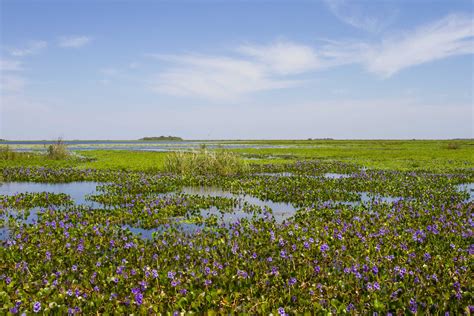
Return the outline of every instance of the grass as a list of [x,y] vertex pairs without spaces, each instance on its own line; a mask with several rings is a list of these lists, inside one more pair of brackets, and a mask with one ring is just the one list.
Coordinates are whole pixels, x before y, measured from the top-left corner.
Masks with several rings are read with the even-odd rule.
[[[308,159],[333,160],[353,163],[375,169],[394,170],[429,170],[447,172],[458,169],[474,168],[474,140],[441,141],[437,140],[421,141],[349,140],[283,141],[278,141],[245,141],[246,144],[288,146],[288,148],[253,148],[235,149],[229,150],[235,154],[241,155],[249,164],[285,164],[297,160]],[[16,153],[15,159],[0,159],[0,167],[32,166],[91,168],[103,170],[165,171],[166,167],[167,153],[157,152],[114,150],[89,150],[79,152],[86,159],[80,159],[73,156],[63,160],[47,159],[45,155],[32,153]],[[453,150],[448,148],[449,143],[458,143],[457,149]],[[229,142],[237,145],[239,141]],[[251,157],[254,159],[245,159],[245,157]]]
[[5,146],[0,147],[0,160],[16,160],[21,154],[10,149],[11,148],[7,145]]
[[246,172],[248,169],[248,164],[238,155],[227,150],[219,150],[211,151],[203,147],[199,151],[185,152],[172,152],[167,155],[164,167],[166,171],[182,175],[204,175],[213,174],[225,176],[238,174]]
[[63,139],[58,139],[55,143],[48,146],[47,154],[48,158],[57,160],[64,159],[68,158],[70,155],[69,150],[68,152],[67,145],[61,140]]

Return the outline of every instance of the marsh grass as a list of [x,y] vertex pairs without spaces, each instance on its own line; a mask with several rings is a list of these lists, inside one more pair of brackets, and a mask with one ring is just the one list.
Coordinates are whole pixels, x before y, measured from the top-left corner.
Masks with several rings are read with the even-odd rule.
[[202,146],[200,150],[189,152],[185,152],[181,151],[169,153],[166,158],[165,163],[165,169],[166,171],[182,175],[210,175],[212,174],[224,176],[230,175],[241,174],[247,172],[249,168],[248,164],[238,155],[227,150],[217,150],[211,151]]
[[460,144],[459,143],[451,142],[447,144],[446,147],[446,148],[451,150],[455,150],[460,148]]
[[0,160],[15,160],[19,158],[20,154],[10,149],[11,148],[8,145],[0,147]]
[[48,158],[59,160],[60,159],[64,159],[69,157],[70,155],[69,151],[67,150],[67,146],[60,137],[55,143],[48,146],[47,153]]

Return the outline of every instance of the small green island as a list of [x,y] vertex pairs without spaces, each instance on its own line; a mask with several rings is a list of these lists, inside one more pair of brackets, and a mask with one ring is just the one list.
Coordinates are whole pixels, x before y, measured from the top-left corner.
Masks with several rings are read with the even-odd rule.
[[182,141],[184,140],[180,137],[174,136],[160,136],[156,137],[144,137],[139,139],[139,141]]

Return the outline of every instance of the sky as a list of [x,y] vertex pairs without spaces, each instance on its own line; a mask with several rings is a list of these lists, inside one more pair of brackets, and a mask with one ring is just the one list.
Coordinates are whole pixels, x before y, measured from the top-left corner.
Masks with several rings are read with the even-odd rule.
[[347,0],[195,1],[30,0],[0,0],[0,138],[14,140],[67,139],[136,139],[146,136],[174,135],[189,139],[295,139],[318,138],[353,139],[437,139],[474,137],[474,61],[474,11],[472,0],[430,0],[352,1]]

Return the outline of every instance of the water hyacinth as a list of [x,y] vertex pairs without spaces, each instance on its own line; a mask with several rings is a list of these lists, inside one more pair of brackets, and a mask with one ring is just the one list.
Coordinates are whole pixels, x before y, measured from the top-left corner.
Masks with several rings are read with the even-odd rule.
[[[416,171],[362,170],[355,165],[338,162],[309,161],[279,166],[256,166],[254,172],[228,176],[200,175],[185,177],[155,173],[43,168],[4,168],[1,173],[6,181],[68,182],[91,181],[102,183],[88,199],[98,204],[77,206],[69,195],[45,193],[0,196],[0,212],[4,219],[2,229],[9,230],[0,247],[2,302],[0,313],[109,313],[132,314],[217,311],[221,313],[279,314],[283,315],[310,312],[369,314],[445,313],[464,314],[472,304],[473,204],[455,186],[474,180],[474,173],[468,170],[448,175]],[[209,194],[194,194],[189,188],[218,188],[222,191],[209,189]],[[325,172],[347,174],[351,176],[326,179]],[[292,175],[271,176],[257,172],[288,172]],[[35,221],[28,221],[27,210],[35,213]]]

